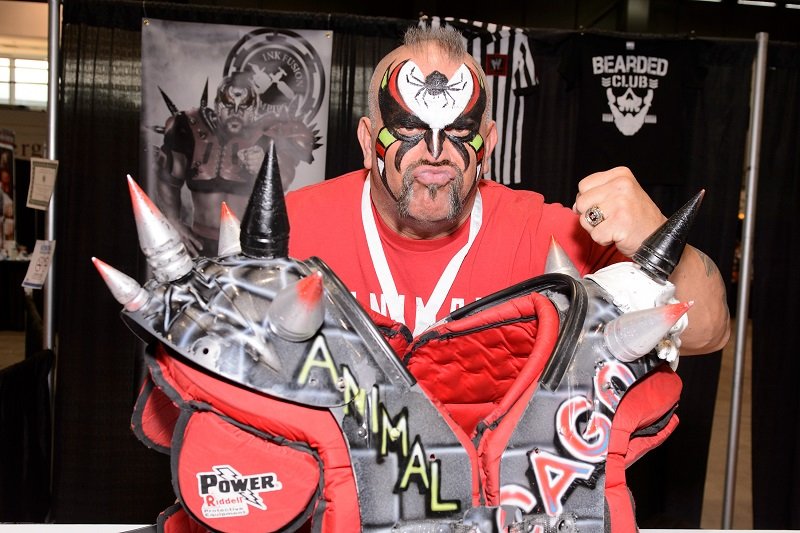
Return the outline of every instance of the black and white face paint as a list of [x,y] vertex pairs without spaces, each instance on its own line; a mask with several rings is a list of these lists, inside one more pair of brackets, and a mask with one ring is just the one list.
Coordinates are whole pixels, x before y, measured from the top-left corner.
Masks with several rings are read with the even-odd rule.
[[404,155],[423,140],[433,161],[439,158],[446,142],[450,142],[461,156],[463,163],[462,172],[469,168],[470,158],[467,146],[476,153],[476,176],[480,174],[484,151],[484,142],[479,132],[486,104],[486,92],[478,73],[463,63],[450,78],[436,70],[426,74],[409,58],[397,64],[386,69],[379,88],[378,102],[384,127],[378,133],[376,145],[379,172],[385,187],[393,198],[397,199],[388,185],[385,169],[387,149],[396,142],[401,142],[400,147],[394,154],[394,167],[399,173]]

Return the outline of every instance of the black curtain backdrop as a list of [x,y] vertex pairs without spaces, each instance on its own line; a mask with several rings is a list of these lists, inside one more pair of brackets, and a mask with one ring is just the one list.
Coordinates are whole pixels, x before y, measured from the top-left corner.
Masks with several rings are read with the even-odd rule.
[[[688,129],[690,153],[669,155],[686,158],[688,173],[683,183],[673,186],[651,186],[646,188],[665,213],[672,213],[701,188],[707,192],[689,240],[714,259],[727,281],[729,295],[736,295],[731,279],[732,266],[738,230],[738,202],[749,117],[750,68],[755,49],[754,43],[730,43],[709,43],[704,53],[703,65],[706,70],[703,88],[689,113],[691,123]],[[635,498],[640,526],[652,528],[698,528],[701,522],[704,485],[722,352],[707,355],[682,358],[678,369],[684,387],[677,413],[681,422],[673,435],[661,446],[636,463],[628,471],[629,483]]]
[[58,141],[60,166],[56,190],[58,235],[55,268],[57,292],[58,333],[55,413],[53,518],[60,522],[152,523],[159,512],[174,498],[169,484],[169,458],[142,447],[129,429],[132,404],[137,388],[139,345],[116,313],[119,308],[89,260],[94,255],[139,279],[143,265],[137,246],[136,232],[124,174],[138,175],[138,158],[140,83],[140,35],[135,31],[78,23],[66,19],[62,44],[63,62]]
[[754,527],[766,529],[800,529],[800,430],[796,421],[800,415],[800,393],[796,382],[800,372],[800,360],[791,344],[791,336],[800,317],[795,304],[800,293],[800,257],[796,252],[800,239],[800,218],[797,213],[800,192],[800,45],[768,48],[764,117],[756,211],[753,278],[751,291],[752,341],[752,433],[753,515]]
[[[749,118],[750,70],[755,51],[755,42],[724,42],[703,40],[698,48],[702,50],[701,64],[706,74],[694,100],[687,101],[686,144],[692,148],[685,153],[669,153],[665,157],[680,158],[688,174],[670,185],[645,185],[645,189],[667,215],[672,214],[702,188],[707,192],[689,240],[715,260],[728,284],[728,291],[735,299],[735,286],[731,283],[734,252],[739,231],[738,212],[739,194]],[[645,528],[699,528],[701,520],[704,484],[722,351],[711,354],[682,358],[677,371],[685,385],[677,413],[681,421],[676,431],[665,443],[632,466],[626,474],[635,499],[639,526]],[[540,83],[525,123],[524,167],[532,170],[521,186],[539,191],[550,201],[572,205],[580,176],[573,171],[582,148],[576,141],[580,101],[578,91],[569,88],[558,72],[563,50],[574,32],[538,31],[532,34],[532,47]],[[676,37],[673,41],[679,45],[684,38]]]
[[[89,261],[93,255],[142,280],[144,272],[124,175],[139,175],[140,29],[143,17],[200,22],[307,29],[325,29],[334,31],[326,174],[331,177],[362,166],[362,157],[354,138],[357,121],[367,108],[367,86],[376,61],[396,45],[410,20],[312,13],[291,13],[104,0],[89,1],[65,0],[62,42],[62,85],[59,103],[59,146],[60,174],[56,189],[58,237],[56,261],[58,351],[56,381],[53,518],[60,522],[147,523],[174,501],[169,478],[168,458],[141,445],[129,429],[133,402],[138,390],[141,344],[118,318],[118,306]],[[647,189],[665,213],[671,214],[702,187],[708,191],[690,240],[716,261],[726,279],[731,280],[739,228],[737,214],[749,112],[750,72],[755,42],[712,41],[704,49],[705,81],[688,114],[689,152],[667,156],[686,158],[688,175],[678,184]],[[684,527],[698,527],[708,446],[720,358],[720,353],[683,359],[678,370],[684,380],[684,394],[679,414],[683,423],[666,445],[636,464],[629,473],[642,528],[669,524],[670,516],[684,516]],[[572,32],[529,30],[540,86],[526,100],[523,188],[538,190],[549,200],[571,206],[579,177],[574,175],[575,161],[581,152],[575,141],[579,103],[576,91],[570,91],[558,73],[562,46]],[[797,87],[775,86],[773,100],[784,104],[774,114],[772,137],[783,142],[785,159],[797,175]],[[771,175],[783,178],[787,171],[784,164]],[[792,199],[782,191],[775,201]],[[790,254],[780,254],[783,262],[790,263]],[[786,444],[786,450],[796,450],[794,442]]]
[[56,264],[58,351],[56,385],[53,519],[59,522],[148,523],[175,500],[170,481],[168,457],[143,447],[130,430],[130,416],[139,385],[141,344],[118,317],[119,304],[113,299],[91,263],[92,255],[141,280],[146,269],[139,248],[125,177],[127,173],[138,177],[140,110],[140,29],[143,17],[241,25],[334,30],[328,150],[328,175],[334,175],[362,165],[353,140],[357,120],[366,105],[367,88],[373,64],[398,43],[405,28],[414,21],[321,14],[291,14],[232,9],[204,9],[147,2],[145,13],[140,2],[69,2],[64,2],[62,57],[62,85],[59,107],[59,178],[56,191],[58,236]]

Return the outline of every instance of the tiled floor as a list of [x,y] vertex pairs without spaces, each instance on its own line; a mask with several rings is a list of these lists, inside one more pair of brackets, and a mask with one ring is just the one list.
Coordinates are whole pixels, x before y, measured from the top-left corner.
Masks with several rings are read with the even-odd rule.
[[[701,526],[705,529],[720,529],[722,525],[723,502],[727,459],[729,424],[732,395],[736,325],[732,324],[731,338],[723,353],[710,447]],[[732,529],[752,529],[751,448],[750,435],[751,423],[750,366],[751,368],[750,332],[748,331],[744,352],[744,366],[741,401],[736,476],[732,522]]]
[[0,331],[0,369],[4,368],[24,358],[24,332],[20,331]]
[[[732,339],[724,351],[714,419],[706,485],[702,521],[701,525],[703,529],[721,529],[722,525],[723,499],[727,453],[732,379],[734,364],[734,333]],[[742,400],[739,445],[737,460],[737,478],[732,529],[750,529],[752,525],[752,503],[750,473],[750,372],[750,351],[748,346],[745,351],[745,367]],[[24,332],[0,331],[0,369],[20,360],[24,353]]]

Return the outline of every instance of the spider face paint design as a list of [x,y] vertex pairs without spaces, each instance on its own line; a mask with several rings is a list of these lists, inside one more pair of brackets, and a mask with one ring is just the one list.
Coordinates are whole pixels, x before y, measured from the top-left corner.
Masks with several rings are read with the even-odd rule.
[[405,60],[385,72],[379,88],[379,105],[384,127],[379,133],[376,145],[379,171],[386,185],[384,156],[390,145],[399,140],[401,144],[395,155],[394,167],[399,172],[403,158],[407,152],[422,141],[426,143],[427,149],[435,161],[441,155],[446,141],[451,142],[461,156],[465,171],[470,162],[468,146],[476,153],[477,176],[479,175],[483,157],[483,139],[479,132],[486,104],[486,93],[478,74],[463,63],[450,78],[435,70],[425,76],[421,70],[412,60]]

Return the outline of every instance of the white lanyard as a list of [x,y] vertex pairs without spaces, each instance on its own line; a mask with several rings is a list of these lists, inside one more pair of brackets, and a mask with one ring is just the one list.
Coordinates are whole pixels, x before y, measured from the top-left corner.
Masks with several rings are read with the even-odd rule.
[[[405,323],[404,306],[399,297],[382,245],[373,213],[370,194],[370,177],[366,178],[362,194],[362,221],[366,234],[368,247],[375,271],[391,318],[396,321]],[[441,307],[445,298],[453,284],[459,269],[464,259],[472,245],[480,229],[482,222],[482,200],[480,192],[476,189],[476,194],[472,208],[468,241],[452,258],[444,270],[428,301],[417,307],[415,325],[413,333],[415,337],[436,321],[436,314]]]

